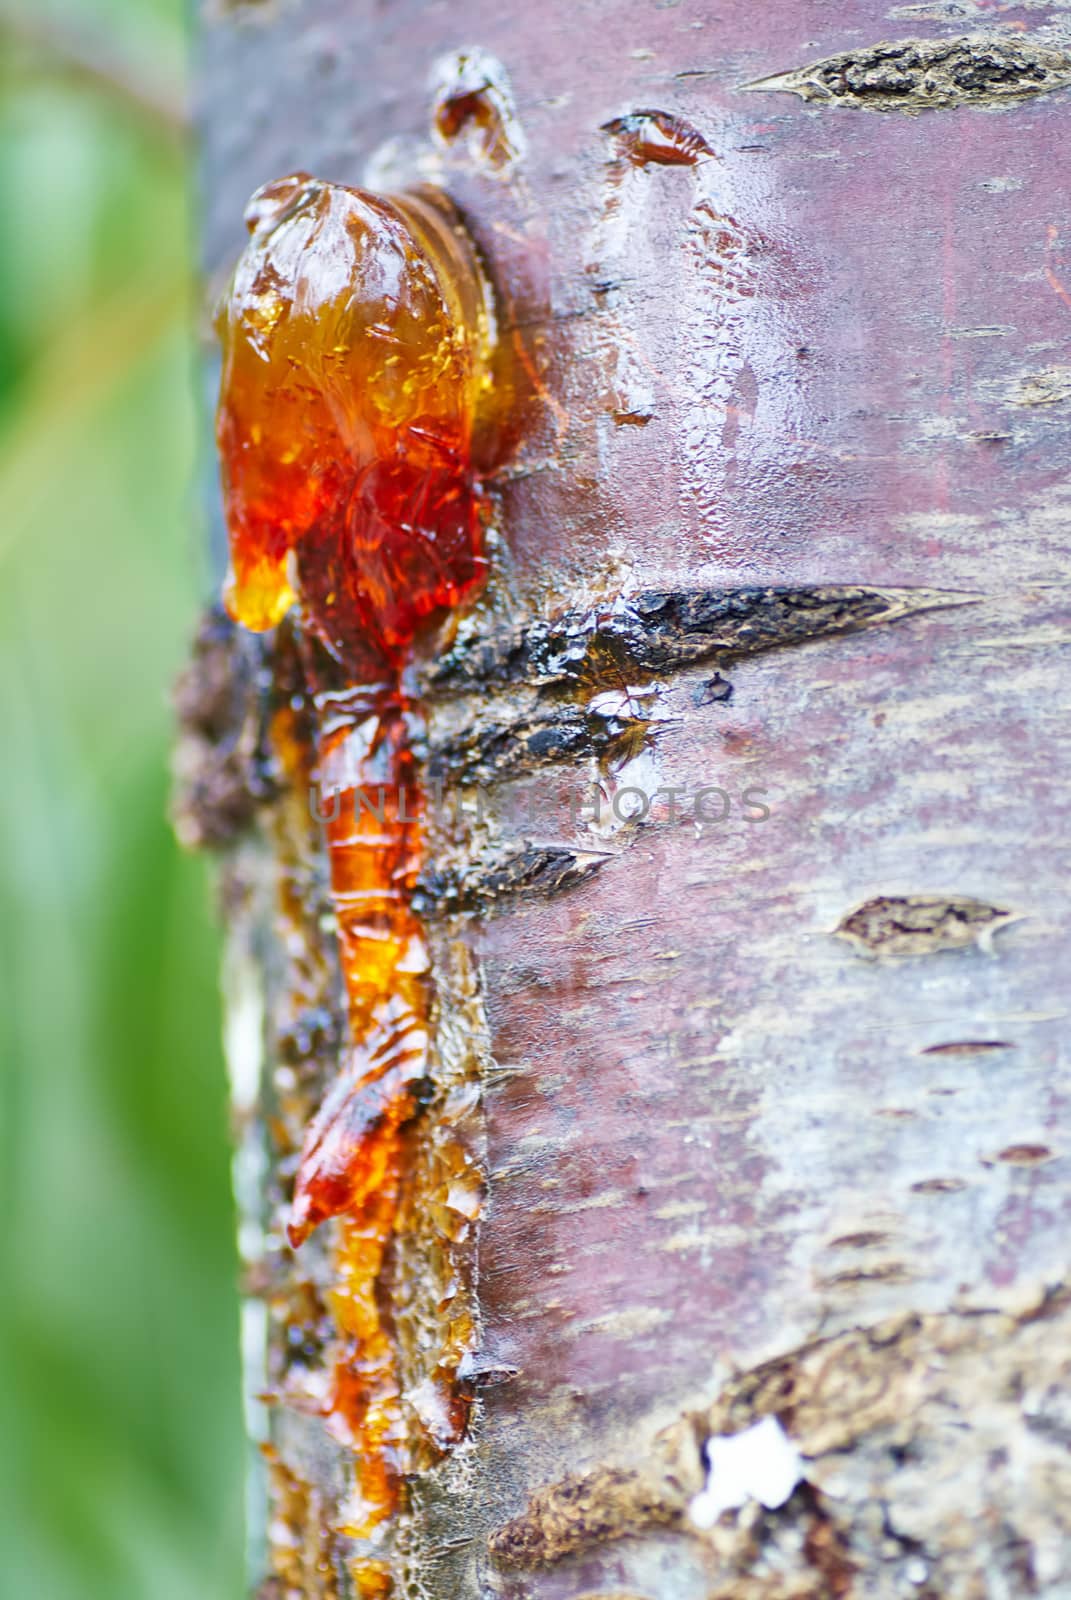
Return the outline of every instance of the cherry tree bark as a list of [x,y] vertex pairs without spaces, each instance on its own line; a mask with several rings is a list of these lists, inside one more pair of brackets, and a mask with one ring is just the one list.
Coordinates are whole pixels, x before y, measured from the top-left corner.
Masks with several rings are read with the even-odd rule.
[[[242,207],[253,188],[292,170],[390,192],[431,181],[450,194],[483,254],[516,373],[512,449],[493,480],[494,573],[478,602],[424,643],[419,667],[434,836],[417,898],[436,962],[435,1090],[411,1130],[406,1196],[380,1293],[396,1341],[411,1440],[402,1510],[377,1549],[395,1594],[437,1600],[802,1600],[832,1595],[1059,1596],[1071,1588],[1071,1302],[1066,1074],[1067,470],[1071,409],[1071,175],[1067,165],[1071,31],[1061,7],[772,0],[761,6],[582,0],[217,6],[201,32],[202,215],[206,280],[217,293],[243,241]],[[211,615],[181,689],[179,831],[218,850],[229,950],[224,993],[237,1122],[250,1426],[252,1585],[263,1597],[370,1594],[346,1515],[355,1466],[316,1405],[330,1341],[328,1246],[286,1247],[284,1218],[303,1128],[336,1071],[344,1018],[292,623],[260,642]],[[445,1369],[469,1417],[460,1443],[438,1424],[429,1395]],[[292,760],[265,733],[281,703],[296,708]]]

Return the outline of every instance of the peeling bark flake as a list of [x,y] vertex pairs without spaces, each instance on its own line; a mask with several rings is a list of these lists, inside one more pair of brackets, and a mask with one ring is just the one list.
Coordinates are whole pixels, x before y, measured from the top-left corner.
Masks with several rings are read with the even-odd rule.
[[1014,39],[969,34],[957,39],[909,39],[876,44],[840,53],[798,69],[742,84],[744,91],[793,92],[808,102],[878,111],[898,111],[914,115],[924,110],[965,106],[991,107],[1063,87],[1071,81],[1071,54],[1025,37]]
[[646,1525],[678,1523],[684,1507],[663,1487],[649,1482],[634,1470],[605,1465],[585,1475],[571,1475],[534,1493],[525,1511],[491,1534],[488,1542],[491,1555],[504,1566],[533,1569],[559,1560],[589,1546],[625,1536]]
[[[713,1402],[681,1416],[636,1450],[644,1470],[606,1464],[535,1489],[525,1510],[490,1535],[489,1551],[501,1565],[532,1570],[659,1524],[705,1543],[713,1566],[712,1600],[838,1600],[853,1593],[858,1573],[881,1570],[886,1585],[872,1592],[970,1596],[988,1594],[990,1548],[985,1541],[945,1543],[950,1499],[965,1527],[1000,1517],[1009,1551],[1034,1547],[1051,1563],[1064,1535],[1063,1506],[1071,1489],[1061,1397],[1066,1387],[1068,1288],[1055,1279],[1007,1308],[965,1305],[939,1314],[908,1313],[805,1343],[729,1379]],[[687,1514],[707,1478],[702,1454],[711,1436],[742,1435],[773,1418],[806,1468],[806,1481],[773,1512],[726,1514],[707,1530]],[[1023,1420],[1036,1438],[1036,1466],[1051,1491],[1039,1500],[1031,1477],[1007,1459],[1006,1443]],[[924,1463],[931,1491],[920,1496],[919,1467]],[[1024,1584],[1000,1593],[1034,1593],[1034,1585]]]
[[994,933],[1014,919],[1013,913],[966,896],[941,896],[913,895],[902,897],[880,896],[865,902],[841,920],[834,933],[854,943],[861,953],[874,956],[911,957],[967,948],[974,945],[987,949]]

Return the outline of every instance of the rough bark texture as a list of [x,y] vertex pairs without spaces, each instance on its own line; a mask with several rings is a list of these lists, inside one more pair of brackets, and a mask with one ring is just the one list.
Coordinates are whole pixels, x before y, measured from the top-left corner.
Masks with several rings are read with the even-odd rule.
[[[432,1600],[747,1600],[914,1594],[950,1600],[1071,1593],[1071,1317],[1064,1056],[1068,854],[1061,731],[1068,642],[1066,461],[1071,430],[1071,176],[1066,159],[1071,23],[1062,4],[693,3],[307,0],[302,5],[215,6],[202,31],[206,275],[217,288],[242,240],[241,207],[254,186],[294,168],[387,189],[430,176],[458,202],[488,262],[527,386],[518,447],[496,483],[496,574],[483,600],[424,656],[428,780],[443,785],[437,842],[420,894],[438,968],[437,1092],[414,1130],[408,1212],[388,1285],[414,1421],[443,1339],[443,1285],[477,1317],[463,1374],[475,1401],[466,1442],[426,1454],[395,1542],[399,1592]],[[252,1561],[264,1595],[351,1594],[344,1512],[349,1461],[312,1412],[329,1257],[314,1241],[292,1260],[279,1223],[302,1126],[334,1068],[342,1014],[319,842],[300,761],[284,771],[265,749],[262,723],[292,668],[287,636],[259,645],[209,623],[183,694],[182,828],[219,849],[231,945],[226,1000],[238,1122],[251,1428],[268,1466],[253,1478]],[[799,1485],[772,1510],[752,1494],[709,1526],[697,1509],[709,1443],[771,1415],[799,1454]],[[447,1204],[451,1172],[485,1169],[478,1233]]]

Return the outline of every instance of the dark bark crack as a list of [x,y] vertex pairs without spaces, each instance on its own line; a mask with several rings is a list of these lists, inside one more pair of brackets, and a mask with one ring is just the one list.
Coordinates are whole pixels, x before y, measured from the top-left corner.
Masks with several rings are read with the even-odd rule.
[[609,854],[572,848],[564,845],[537,846],[529,845],[518,851],[505,854],[490,862],[485,859],[465,869],[443,871],[429,864],[418,880],[413,899],[414,909],[421,915],[445,915],[486,911],[500,899],[513,897],[542,898],[558,893],[584,880],[597,871],[611,858]]
[[970,602],[976,597],[950,591],[875,588],[850,585],[819,585],[804,587],[751,587],[727,590],[650,590],[593,609],[568,611],[552,619],[531,619],[487,637],[477,634],[478,613],[459,628],[456,643],[425,670],[424,681],[430,697],[494,686],[575,689],[623,688],[645,674],[670,674],[709,660],[719,664],[899,620],[916,613]]
[[956,39],[910,39],[879,43],[828,57],[807,66],[744,84],[743,89],[794,93],[809,102],[874,110],[917,113],[925,109],[998,105],[1060,88],[1071,82],[1071,54],[1029,37],[1013,39],[970,34]]

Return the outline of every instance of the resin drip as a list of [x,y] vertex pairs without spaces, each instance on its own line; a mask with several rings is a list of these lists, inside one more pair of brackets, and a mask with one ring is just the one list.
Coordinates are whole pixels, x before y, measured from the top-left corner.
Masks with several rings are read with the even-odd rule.
[[[486,569],[475,469],[491,385],[492,332],[484,283],[472,248],[446,200],[428,190],[387,200],[297,174],[260,189],[246,211],[252,238],[239,262],[218,322],[224,357],[217,431],[231,550],[227,605],[235,619],[254,630],[270,629],[296,602],[305,632],[323,648],[309,652],[309,678],[317,709],[319,786],[349,1023],[348,1060],[306,1133],[288,1229],[295,1248],[327,1218],[340,1218],[336,1285],[331,1299],[339,1347],[326,1413],[331,1430],[355,1449],[356,1485],[343,1531],[369,1540],[397,1505],[406,1458],[404,1414],[382,1278],[397,1220],[405,1170],[406,1127],[419,1108],[429,1069],[430,980],[423,931],[410,903],[422,856],[421,803],[412,743],[420,720],[402,686],[420,625],[470,596]],[[388,1569],[370,1550],[354,1571],[363,1594],[387,1593]]]

